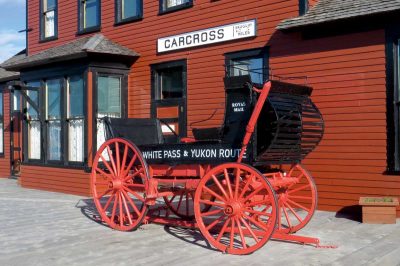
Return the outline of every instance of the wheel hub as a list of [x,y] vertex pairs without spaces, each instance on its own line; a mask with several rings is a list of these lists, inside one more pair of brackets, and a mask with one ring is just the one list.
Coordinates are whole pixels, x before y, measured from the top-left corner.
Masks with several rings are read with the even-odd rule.
[[241,207],[240,203],[236,202],[231,202],[233,203],[228,204],[224,210],[224,212],[226,215],[233,216],[239,214],[241,211]]
[[116,179],[109,182],[109,188],[112,189],[118,190],[122,188],[123,187],[123,183],[122,180],[118,179]]

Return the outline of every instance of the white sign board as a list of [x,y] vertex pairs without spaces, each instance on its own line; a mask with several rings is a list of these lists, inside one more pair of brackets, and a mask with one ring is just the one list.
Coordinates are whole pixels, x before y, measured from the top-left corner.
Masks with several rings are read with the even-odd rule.
[[158,53],[160,53],[200,46],[223,42],[246,38],[252,37],[256,36],[256,19],[217,27],[182,34],[158,39]]

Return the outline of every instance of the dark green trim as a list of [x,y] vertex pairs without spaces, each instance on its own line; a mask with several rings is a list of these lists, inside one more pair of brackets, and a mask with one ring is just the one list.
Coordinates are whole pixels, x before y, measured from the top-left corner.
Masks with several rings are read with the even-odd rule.
[[133,22],[139,21],[143,19],[143,0],[134,0],[138,2],[139,6],[139,15],[130,17],[128,18],[122,19],[122,12],[121,8],[122,2],[124,0],[115,0],[115,26],[121,25]]
[[304,15],[308,12],[309,8],[309,4],[308,0],[299,0],[299,14],[300,16]]
[[97,32],[101,30],[101,20],[102,22],[101,15],[101,0],[96,0],[98,4],[97,12],[98,18],[98,25],[92,27],[86,28],[83,27],[83,17],[84,15],[82,11],[84,9],[82,8],[85,0],[78,0],[78,26],[77,35],[81,35],[89,33]]
[[55,16],[54,25],[54,36],[48,37],[46,39],[45,34],[45,25],[44,18],[45,20],[43,5],[43,1],[48,1],[46,0],[40,0],[39,16],[40,26],[40,39],[39,43],[47,42],[55,40],[59,39],[58,38],[58,18],[59,14],[58,9],[58,0],[55,0],[55,6],[54,13],[55,11],[54,18]]

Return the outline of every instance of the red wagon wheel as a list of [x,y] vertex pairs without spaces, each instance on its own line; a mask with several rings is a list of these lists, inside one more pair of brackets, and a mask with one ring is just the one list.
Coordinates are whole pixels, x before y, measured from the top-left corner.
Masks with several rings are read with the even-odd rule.
[[288,187],[288,188],[277,192],[279,205],[278,226],[277,230],[282,233],[293,233],[298,231],[308,224],[316,210],[317,204],[317,189],[314,180],[309,172],[300,164],[296,164],[288,172],[287,176],[297,178],[297,183]]
[[[173,196],[164,197],[164,200],[169,209],[176,215],[181,218],[185,220],[192,220],[195,218],[194,211],[194,199],[195,191],[188,189],[183,188],[175,190]],[[202,211],[208,211],[212,206],[202,204]],[[213,197],[211,200],[214,201]]]
[[[259,171],[250,166],[238,163],[228,163],[215,167],[202,178],[196,191],[195,195],[194,206],[196,221],[200,230],[209,243],[221,251],[233,254],[238,254],[242,255],[251,253],[262,247],[270,238],[274,231],[277,219],[277,203],[275,194],[270,184]],[[202,211],[201,204],[209,205],[211,208],[206,211]],[[212,197],[216,197],[214,201],[209,200]]]
[[115,138],[107,141],[101,146],[96,155],[93,163],[91,177],[91,187],[96,207],[103,221],[108,224],[111,228],[123,231],[128,231],[133,230],[139,227],[148,210],[145,200],[148,189],[149,174],[147,165],[142,155],[137,147],[129,141],[119,138]]

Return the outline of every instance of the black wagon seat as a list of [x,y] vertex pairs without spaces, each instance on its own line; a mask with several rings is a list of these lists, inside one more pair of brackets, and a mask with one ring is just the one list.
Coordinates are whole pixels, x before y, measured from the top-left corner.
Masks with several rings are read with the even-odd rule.
[[220,127],[202,128],[194,128],[191,130],[196,141],[216,141],[226,143],[240,144],[244,136],[246,126],[250,118],[253,109],[252,94],[252,88],[247,84],[251,84],[250,76],[246,75],[242,76],[237,76],[227,77],[224,79],[226,99],[225,106],[225,114],[223,123]]

